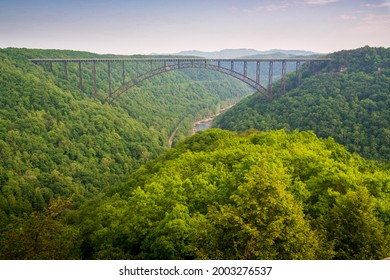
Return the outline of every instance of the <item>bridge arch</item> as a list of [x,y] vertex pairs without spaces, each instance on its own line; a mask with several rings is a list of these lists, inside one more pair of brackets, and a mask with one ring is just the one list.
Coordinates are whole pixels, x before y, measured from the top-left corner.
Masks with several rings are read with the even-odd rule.
[[201,68],[222,73],[228,75],[237,79],[245,83],[257,91],[265,93],[267,89],[259,83],[249,77],[231,69],[221,66],[220,64],[216,65],[208,63],[207,64],[207,60],[202,61],[194,60],[186,61],[182,61],[178,60],[177,63],[173,64],[166,65],[151,70],[125,82],[122,86],[118,88],[105,98],[104,102],[110,103],[125,93],[132,88],[136,86],[144,81],[149,79],[155,76],[168,72],[176,70],[185,69],[197,69]]
[[[222,73],[231,76],[244,82],[256,90],[261,92],[272,98],[273,66],[274,62],[281,62],[282,66],[282,91],[285,92],[286,70],[286,62],[292,62],[296,63],[296,74],[297,84],[299,87],[300,81],[300,68],[301,62],[309,62],[311,71],[314,73],[314,62],[327,62],[331,60],[330,58],[249,58],[223,59],[191,58],[178,58],[170,57],[166,58],[159,57],[155,58],[106,58],[84,59],[28,59],[35,64],[41,63],[48,64],[49,71],[53,72],[52,63],[63,63],[64,69],[64,78],[68,81],[68,63],[78,63],[79,88],[83,91],[82,63],[92,63],[92,73],[94,81],[94,90],[93,97],[97,98],[96,68],[95,67],[96,63],[107,63],[108,83],[108,96],[102,101],[110,103],[133,87],[150,78],[163,73],[175,70],[190,68],[202,68]],[[150,70],[133,78],[128,77],[125,81],[125,61],[130,62],[150,62]],[[111,87],[111,62],[122,62],[122,85],[113,91]],[[260,62],[268,62],[268,85],[267,89],[260,84]],[[255,79],[251,78],[248,74],[248,62],[256,63],[255,70]],[[242,73],[235,71],[234,66],[235,61],[243,64]],[[153,68],[153,63],[159,63],[160,66]],[[230,64],[230,68],[222,66],[226,63]]]

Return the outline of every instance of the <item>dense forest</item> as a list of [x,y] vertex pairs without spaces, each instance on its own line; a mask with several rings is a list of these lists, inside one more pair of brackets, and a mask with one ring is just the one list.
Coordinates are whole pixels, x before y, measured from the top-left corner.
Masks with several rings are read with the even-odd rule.
[[283,96],[280,92],[280,83],[274,86],[274,94],[276,98],[272,99],[260,94],[256,94],[245,99],[232,109],[215,120],[214,126],[235,131],[244,131],[250,128],[254,128],[264,131],[279,129],[290,131],[297,129],[304,131],[311,130],[321,137],[332,137],[339,143],[343,144],[351,152],[357,153],[367,158],[388,162],[390,157],[390,48],[375,48],[366,47],[354,50],[337,52],[329,55],[333,60],[329,63],[317,63],[313,74],[307,65],[303,67],[301,84],[297,87],[294,75],[290,74],[287,79],[287,91]]
[[[42,65],[30,63],[27,58],[94,58],[100,55],[81,52],[48,50],[0,49],[0,259],[381,259],[390,256],[390,172],[388,162],[390,154],[389,131],[389,49],[365,47],[361,49],[330,54],[334,59],[329,63],[315,65],[315,70],[302,66],[302,84],[297,88],[294,73],[288,76],[286,93],[282,95],[276,83],[273,98],[254,94],[217,119],[217,124],[240,132],[211,129],[186,138],[194,120],[212,113],[220,107],[250,94],[249,89],[241,83],[217,73],[196,70],[172,71],[145,82],[119,98],[112,104],[102,104],[102,100],[107,93],[107,65],[98,65],[98,97],[93,99],[92,69],[83,64],[84,90],[78,89],[78,65],[69,65],[69,79],[64,79],[62,66],[53,64],[52,73]],[[121,70],[112,65],[113,86],[121,84]],[[179,126],[174,148],[168,149],[168,137]],[[142,65],[126,65],[126,76],[134,75]],[[301,122],[307,126],[296,126],[294,122]]]
[[270,132],[246,132],[241,134],[215,129],[211,129],[197,134],[181,142],[174,148],[146,164],[131,175],[126,182],[107,188],[100,194],[80,205],[69,199],[57,198],[42,212],[34,212],[10,224],[4,232],[0,241],[2,258],[25,258],[29,259],[62,258],[105,259],[380,259],[390,255],[390,173],[371,162],[348,152],[331,138],[321,140],[310,132],[294,132],[288,134],[282,130]]
[[[117,99],[113,105],[102,104],[101,100],[107,93],[107,64],[97,64],[98,99],[90,98],[93,94],[93,83],[91,65],[83,65],[83,74],[84,80],[83,91],[79,90],[77,64],[68,65],[68,80],[64,80],[64,73],[62,64],[53,64],[53,73],[49,72],[44,65],[36,65],[27,60],[31,58],[100,58],[98,54],[70,51],[15,49],[1,49],[0,55],[0,228],[5,226],[11,216],[19,217],[34,210],[43,210],[48,204],[51,198],[58,196],[68,197],[72,195],[82,198],[94,196],[103,189],[119,182],[147,160],[156,157],[167,148],[170,135],[178,125],[177,140],[189,134],[193,121],[216,110],[226,102],[237,101],[244,96],[251,93],[248,88],[241,83],[224,75],[216,73],[194,71],[170,72],[147,81]],[[112,66],[112,87],[121,82],[121,74]],[[136,65],[126,65],[126,75],[130,77],[136,69]]]

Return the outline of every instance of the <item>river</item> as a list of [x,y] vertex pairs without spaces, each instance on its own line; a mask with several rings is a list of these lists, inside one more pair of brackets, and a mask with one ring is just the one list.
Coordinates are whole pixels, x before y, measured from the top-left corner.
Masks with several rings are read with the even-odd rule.
[[209,129],[211,127],[213,119],[217,116],[233,107],[235,104],[231,105],[230,105],[222,109],[218,113],[201,120],[194,122],[192,126],[193,127],[192,132],[192,134],[195,134],[197,131],[201,131]]
[[210,128],[212,124],[212,120],[207,120],[205,121],[204,121],[200,123],[195,124],[194,128],[195,132],[198,131],[202,131]]
[[[218,113],[203,119],[197,121],[192,124],[192,131],[191,135],[195,134],[198,131],[202,131],[207,129],[211,127],[213,119],[217,116],[229,109],[233,107],[235,104],[222,108]],[[168,143],[170,149],[171,147],[172,149],[173,140],[178,129],[182,121],[181,120],[175,129],[170,136]]]
[[201,131],[206,130],[210,128],[212,124],[213,118],[208,118],[201,120],[194,123],[193,122],[193,127],[192,134],[196,133],[197,131]]

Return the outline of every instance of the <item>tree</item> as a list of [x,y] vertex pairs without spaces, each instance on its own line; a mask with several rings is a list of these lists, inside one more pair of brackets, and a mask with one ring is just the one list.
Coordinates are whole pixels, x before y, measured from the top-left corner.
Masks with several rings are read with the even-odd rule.
[[[309,223],[305,218],[302,207],[291,194],[284,189],[290,184],[289,177],[281,165],[269,158],[263,159],[252,166],[245,176],[246,182],[239,186],[236,193],[232,197],[232,203],[227,205],[211,206],[207,216],[217,235],[214,239],[219,241],[203,249],[202,253],[211,258],[219,257],[219,251],[223,253],[224,258],[231,259],[307,259],[328,258],[332,256],[332,252],[329,247],[325,245],[321,236],[317,231],[312,229]],[[203,244],[197,244],[202,249]]]
[[338,197],[336,203],[325,218],[325,227],[327,231],[327,239],[334,243],[334,249],[336,253],[334,259],[356,259],[360,260],[377,259],[382,259],[390,255],[390,236],[383,223],[377,217],[375,213],[375,204],[373,199],[365,187],[360,187],[355,190],[350,190],[343,196]]
[[16,259],[35,260],[58,259],[77,259],[80,257],[78,249],[79,245],[78,243],[79,233],[77,229],[72,226],[65,224],[61,219],[61,215],[71,206],[71,199],[64,200],[60,197],[51,201],[49,206],[42,212],[33,212],[23,218],[18,218],[7,226],[5,231],[0,236],[0,259]]

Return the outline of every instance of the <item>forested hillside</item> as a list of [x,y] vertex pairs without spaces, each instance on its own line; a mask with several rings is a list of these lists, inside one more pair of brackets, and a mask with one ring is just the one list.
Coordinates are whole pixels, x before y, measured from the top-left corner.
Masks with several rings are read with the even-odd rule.
[[390,156],[390,48],[375,48],[365,47],[360,49],[337,52],[328,56],[334,59],[329,63],[315,64],[315,74],[311,74],[307,66],[303,67],[301,86],[296,87],[295,75],[289,74],[287,81],[287,92],[282,96],[280,92],[280,83],[274,86],[275,99],[270,99],[259,94],[248,97],[233,108],[216,119],[214,125],[221,128],[237,131],[244,131],[250,128],[254,128],[264,131],[284,128],[287,132],[297,129],[304,131],[311,130],[321,137],[332,137],[339,143],[344,144],[349,151],[358,153],[364,157],[389,162]]
[[150,161],[131,175],[127,182],[108,188],[105,192],[78,206],[70,200],[57,199],[43,212],[31,214],[10,224],[0,238],[0,258],[50,259],[55,258],[112,259],[381,259],[390,255],[390,174],[373,163],[358,156],[352,155],[332,139],[321,140],[309,132],[295,132],[288,134],[282,130],[271,132],[248,132],[240,134],[214,129],[195,134],[155,160]]
[[[206,130],[184,140],[195,118],[204,116],[228,102],[237,100],[250,93],[245,85],[220,74],[193,70],[173,71],[144,82],[110,104],[100,102],[107,93],[107,70],[104,64],[98,65],[98,98],[93,99],[92,69],[83,66],[84,92],[78,88],[77,65],[69,65],[69,80],[63,79],[63,70],[59,64],[53,64],[53,72],[29,62],[27,58],[52,57],[99,57],[92,53],[17,49],[0,49],[0,259],[381,259],[390,256],[390,172],[387,165],[366,159],[348,150],[385,161],[389,160],[389,49],[366,48],[335,53],[332,63],[315,65],[315,75],[304,66],[301,86],[296,88],[294,75],[287,77],[287,93],[281,96],[276,83],[274,99],[257,95],[247,99],[218,120],[217,124],[241,131],[254,127],[263,130],[280,129],[267,132],[252,130],[239,133],[218,129]],[[173,149],[168,149],[168,138],[179,124],[178,141]],[[112,65],[113,86],[121,83],[121,72]],[[139,70],[136,65],[128,65],[125,72],[128,77]],[[300,132],[294,129],[311,129],[315,132]]]
[[[69,65],[69,80],[64,80],[62,64],[53,64],[53,74],[43,67],[29,62],[28,58],[94,58],[102,56],[90,53],[69,51],[15,49],[0,49],[0,228],[7,224],[9,219],[14,216],[19,217],[34,210],[42,210],[53,197],[75,195],[79,199],[87,198],[95,195],[105,188],[119,182],[148,159],[157,157],[163,150],[168,149],[168,137],[179,124],[178,138],[188,135],[193,121],[213,110],[228,100],[237,100],[250,92],[247,87],[229,77],[207,72],[192,71],[167,73],[144,83],[121,97],[112,105],[102,104],[101,97],[107,94],[107,65],[97,63],[98,85],[98,99],[91,98],[93,90],[92,68],[83,64],[84,87],[83,92],[78,89],[77,64]],[[113,66],[113,87],[121,82],[120,72]],[[125,74],[129,75],[135,71],[135,65],[128,65]]]
[[[234,133],[220,130],[207,130],[187,139],[155,161],[150,162],[133,174],[126,183],[107,191],[108,197],[96,200],[83,208],[72,217],[81,223],[86,239],[84,243],[84,254],[91,258],[179,259],[380,259],[390,254],[390,173],[377,167],[373,163],[352,155],[332,139],[320,140],[313,133],[305,132],[287,134],[283,131]],[[91,220],[98,216],[94,225]]]

